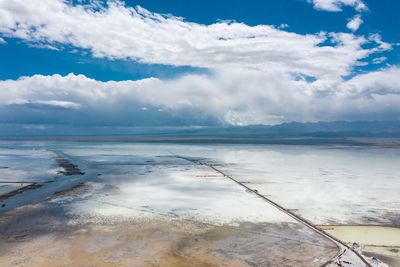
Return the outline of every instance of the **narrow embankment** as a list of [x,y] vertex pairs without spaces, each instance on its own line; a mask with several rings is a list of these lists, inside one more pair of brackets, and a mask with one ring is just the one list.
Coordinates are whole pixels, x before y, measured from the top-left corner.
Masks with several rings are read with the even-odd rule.
[[61,156],[59,153],[52,151],[53,154],[55,159],[61,168],[64,170],[59,172],[65,175],[65,176],[78,175],[84,175],[85,173],[80,170],[78,166],[78,165],[72,163],[67,159]]
[[257,190],[253,189],[229,175],[212,165],[202,161],[186,157],[175,155],[172,153],[174,157],[182,159],[190,162],[208,167],[214,170],[214,171],[231,180],[242,187],[246,189],[247,192],[250,192],[256,195],[273,206],[286,214],[298,222],[331,241],[337,246],[338,252],[335,257],[322,266],[327,266],[331,265],[335,266],[364,266],[373,267],[364,257],[347,245],[341,241],[322,230],[309,221],[303,218],[280,205],[272,200],[261,194]]
[[[41,185],[37,183],[27,182],[12,182],[11,183],[22,184],[28,184],[28,185],[20,187],[14,190],[1,195],[0,196],[0,202],[5,200],[16,195],[21,194],[27,191],[39,188],[41,187]],[[4,203],[0,205],[0,207],[4,207],[5,205]],[[11,182],[4,182],[5,183],[9,183]]]

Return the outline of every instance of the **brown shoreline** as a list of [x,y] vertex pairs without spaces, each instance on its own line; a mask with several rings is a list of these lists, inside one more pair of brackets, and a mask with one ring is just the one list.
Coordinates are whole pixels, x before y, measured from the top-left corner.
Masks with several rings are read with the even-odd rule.
[[[247,266],[320,266],[328,258],[332,257],[336,252],[335,247],[321,239],[311,239],[312,243],[297,241],[302,239],[302,232],[297,230],[300,225],[291,223],[243,223],[237,226],[215,225],[172,218],[164,219],[145,219],[127,222],[120,222],[115,218],[111,220],[99,217],[87,218],[66,217],[61,213],[57,205],[39,204],[32,206],[25,206],[0,216],[0,266],[59,266],[61,261],[65,266],[161,266],[169,267],[176,266]],[[281,239],[287,235],[289,239]]]

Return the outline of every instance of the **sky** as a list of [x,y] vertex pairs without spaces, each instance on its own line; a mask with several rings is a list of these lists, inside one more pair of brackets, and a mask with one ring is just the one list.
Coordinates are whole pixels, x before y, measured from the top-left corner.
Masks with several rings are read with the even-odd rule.
[[345,121],[400,121],[400,19],[400,2],[396,0],[224,0],[217,1],[149,0],[108,1],[104,0],[0,0],[0,127],[28,128],[43,131],[55,125],[63,127],[174,127],[272,125],[288,122]]

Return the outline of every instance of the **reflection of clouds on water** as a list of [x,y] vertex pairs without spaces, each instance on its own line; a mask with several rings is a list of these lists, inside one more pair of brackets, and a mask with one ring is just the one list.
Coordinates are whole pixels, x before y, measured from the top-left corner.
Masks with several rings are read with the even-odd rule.
[[[182,216],[232,220],[238,219],[269,220],[272,213],[258,211],[265,209],[263,202],[234,185],[205,166],[198,166],[184,160],[174,158],[173,154],[202,160],[218,168],[288,208],[316,223],[383,223],[392,224],[394,220],[384,214],[400,214],[398,194],[400,190],[400,181],[395,174],[400,173],[400,152],[394,149],[380,148],[370,148],[356,149],[348,147],[263,145],[204,145],[121,143],[52,143],[51,145],[71,156],[76,160],[86,162],[95,173],[100,174],[94,182],[99,185],[90,198],[90,203],[73,203],[75,211],[88,211],[111,214],[118,209],[121,214],[133,214],[148,206],[163,214],[172,211]],[[10,168],[0,170],[1,175],[10,179],[42,179],[56,173],[57,168],[45,150],[29,149],[36,144],[27,142],[16,149],[10,149],[14,144],[3,142],[0,151],[1,166],[6,166]],[[110,203],[107,208],[96,204],[96,200]],[[46,147],[45,143],[40,147]]]
[[[300,146],[264,145],[200,145],[148,144],[118,144],[102,145],[91,146],[89,150],[84,150],[78,146],[68,152],[87,155],[93,155],[98,161],[107,162],[105,158],[101,159],[95,155],[106,149],[107,158],[113,163],[107,166],[109,172],[114,174],[108,179],[118,179],[122,181],[132,172],[122,163],[131,163],[135,167],[134,171],[147,178],[149,183],[163,183],[175,179],[179,180],[178,176],[161,181],[150,177],[160,175],[160,165],[166,168],[172,177],[173,168],[179,168],[189,174],[192,170],[190,165],[181,166],[188,163],[177,162],[168,157],[155,157],[149,165],[154,173],[147,173],[146,167],[139,168],[140,164],[138,160],[146,161],[155,155],[168,155],[168,150],[175,154],[205,159],[212,164],[218,164],[218,168],[256,189],[263,194],[268,195],[282,205],[291,209],[296,209],[299,214],[317,223],[367,223],[372,222],[391,223],[383,214],[390,212],[400,213],[399,208],[400,204],[397,196],[400,189],[400,181],[395,177],[394,173],[400,173],[400,153],[394,149],[376,148],[355,149],[351,147]],[[193,187],[175,186],[176,190],[185,190],[189,192]],[[218,185],[213,184],[214,188],[218,192]],[[115,163],[115,169],[108,168]],[[129,179],[138,179],[136,175]],[[122,171],[124,175],[116,175]]]
[[[271,207],[253,195],[245,193],[243,189],[206,166],[194,165],[186,160],[169,157],[156,157],[160,151],[154,151],[154,157],[150,160],[148,156],[141,158],[137,155],[128,155],[122,156],[112,155],[110,161],[105,164],[106,159],[100,159],[97,155],[93,158],[89,156],[87,160],[95,165],[98,159],[101,163],[102,170],[107,170],[100,177],[102,183],[107,184],[97,191],[86,201],[82,201],[71,204],[70,213],[87,214],[95,214],[106,216],[157,217],[177,217],[219,223],[231,223],[237,221],[270,222],[293,222],[290,218]],[[118,157],[124,162],[131,162],[131,164],[119,164]],[[141,149],[136,149],[134,153],[140,154]],[[143,149],[144,154],[150,152]],[[73,148],[69,153],[74,154]],[[84,153],[81,149],[78,153]],[[110,158],[110,154],[104,157]]]
[[0,166],[7,166],[7,168],[0,168],[0,181],[6,181],[10,182],[21,181],[29,181],[36,182],[49,180],[50,177],[55,176],[60,169],[53,159],[51,154],[44,150],[20,147],[16,148],[8,148],[3,141],[0,145]]

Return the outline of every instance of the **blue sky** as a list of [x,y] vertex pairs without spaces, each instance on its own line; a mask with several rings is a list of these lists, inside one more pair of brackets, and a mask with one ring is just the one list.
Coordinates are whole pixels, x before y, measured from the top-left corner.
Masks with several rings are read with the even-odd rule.
[[[205,24],[211,24],[220,20],[233,20],[250,25],[275,25],[288,24],[288,31],[305,34],[323,31],[346,31],[346,20],[355,15],[353,7],[344,7],[342,12],[318,11],[305,0],[271,0],[267,1],[253,0],[190,1],[174,0],[167,1],[149,0],[140,0],[138,1],[126,1],[126,5],[131,6],[139,5],[152,11],[164,14],[171,14],[182,17],[189,21]],[[10,38],[7,45],[0,46],[0,56],[3,62],[0,67],[0,79],[16,79],[22,76],[28,76],[36,74],[50,75],[57,73],[65,75],[72,72],[82,74],[102,81],[115,80],[137,79],[151,77],[169,78],[180,74],[198,70],[187,67],[173,67],[166,65],[157,65],[139,64],[135,61],[95,59],[89,54],[82,51],[78,53],[71,53],[31,47],[21,40]],[[359,29],[359,34],[379,33],[385,41],[395,43],[400,41],[400,32],[397,28],[400,24],[398,17],[400,10],[400,2],[392,0],[383,0],[379,1],[365,1],[370,9],[364,16],[365,23]],[[388,58],[387,63],[396,64],[400,62],[399,47],[386,53]],[[373,65],[372,70],[381,67]],[[371,65],[366,68],[371,70]]]
[[399,13],[400,2],[393,0],[279,0],[262,1],[226,0],[181,1],[177,0],[81,1],[48,0],[43,1],[0,0],[0,95],[0,123],[10,125],[38,125],[41,130],[53,124],[87,126],[194,126],[272,124],[294,121],[369,120],[400,120],[400,109],[397,104],[400,99],[399,75],[400,49]]

